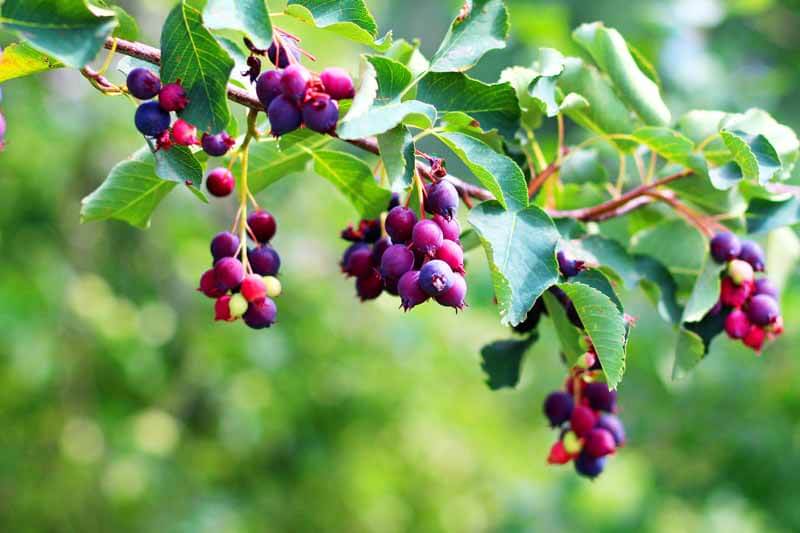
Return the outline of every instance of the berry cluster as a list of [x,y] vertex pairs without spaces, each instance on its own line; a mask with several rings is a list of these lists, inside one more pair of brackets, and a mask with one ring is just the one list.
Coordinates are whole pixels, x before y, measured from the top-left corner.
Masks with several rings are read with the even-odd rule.
[[617,410],[617,395],[615,391],[611,391],[603,380],[596,353],[591,349],[582,355],[577,365],[571,369],[563,391],[552,392],[544,401],[544,412],[553,428],[559,428],[559,439],[551,448],[548,459],[548,464],[565,464],[573,460],[576,471],[581,475],[590,478],[595,478],[604,470],[607,456],[612,454],[625,443],[625,434],[623,424],[615,414]]
[[[279,68],[265,72],[258,77],[256,83],[256,94],[267,112],[271,127],[271,133],[277,137],[295,130],[304,125],[314,131],[327,134],[335,131],[339,117],[339,109],[338,100],[354,98],[354,87],[352,79],[342,68],[326,68],[317,78],[299,63],[300,54],[295,41],[285,36],[275,41],[267,51],[268,58]],[[251,71],[256,67],[260,72],[260,62],[257,66],[251,65]]]
[[[441,305],[461,309],[465,306],[466,286],[463,251],[460,242],[460,226],[455,216],[459,202],[458,192],[450,182],[441,179],[425,187],[421,220],[410,207],[398,205],[395,199],[384,221],[385,237],[381,237],[380,220],[361,221],[358,229],[349,228],[342,233],[343,238],[354,243],[345,251],[341,264],[343,272],[355,278],[357,292],[362,301],[378,297],[383,290],[400,297],[402,307],[406,311],[433,298]],[[432,218],[424,218],[424,210],[431,214]]]
[[280,267],[280,255],[268,244],[276,232],[276,221],[268,211],[258,210],[248,216],[246,222],[246,232],[254,242],[254,246],[247,249],[247,244],[231,232],[221,232],[212,239],[210,248],[214,263],[212,268],[202,274],[198,290],[207,296],[215,299],[215,320],[234,321],[241,317],[250,328],[259,329],[270,327],[276,321],[277,307],[273,299],[281,294],[281,284],[277,277]]
[[765,257],[762,248],[754,241],[741,241],[731,232],[720,232],[711,241],[711,255],[716,262],[726,264],[726,269],[722,275],[720,300],[709,314],[716,315],[723,312],[725,330],[730,338],[739,340],[759,354],[766,339],[772,339],[783,333],[783,323],[778,302],[778,290],[768,277],[756,277],[756,273],[765,272]]
[[[205,133],[198,140],[196,127],[179,117],[173,124],[171,118],[171,112],[179,113],[185,109],[189,102],[187,95],[179,80],[162,86],[161,81],[156,74],[144,67],[132,69],[127,77],[127,90],[133,97],[144,101],[137,109],[134,120],[137,129],[145,136],[156,140],[157,149],[167,150],[175,144],[185,146],[201,145],[206,154],[215,157],[223,157],[236,142],[225,132],[214,134]],[[157,101],[151,100],[157,97]]]

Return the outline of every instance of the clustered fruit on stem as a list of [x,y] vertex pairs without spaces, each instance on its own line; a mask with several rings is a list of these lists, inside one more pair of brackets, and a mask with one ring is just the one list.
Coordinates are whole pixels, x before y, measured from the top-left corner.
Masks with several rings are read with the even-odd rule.
[[765,269],[765,257],[762,248],[754,241],[740,241],[737,236],[729,232],[719,232],[711,241],[711,255],[716,262],[727,265],[722,274],[720,299],[708,314],[712,316],[723,315],[725,331],[730,338],[739,340],[759,354],[766,340],[771,340],[783,333],[783,321],[780,311],[778,289],[767,276],[756,277],[756,273],[763,273]]
[[604,379],[595,350],[591,347],[587,352],[580,356],[577,363],[570,371],[563,390],[552,392],[545,400],[543,408],[551,426],[559,430],[559,439],[552,447],[547,460],[549,464],[565,464],[573,460],[575,469],[581,475],[592,479],[598,476],[604,470],[607,456],[611,455],[625,443],[625,433],[623,424],[615,414],[617,410],[617,392],[609,389]]

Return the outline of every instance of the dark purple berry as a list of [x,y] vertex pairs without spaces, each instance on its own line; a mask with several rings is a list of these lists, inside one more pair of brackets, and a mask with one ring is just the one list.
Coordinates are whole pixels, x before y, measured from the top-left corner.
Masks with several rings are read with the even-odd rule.
[[339,111],[337,102],[325,94],[316,94],[302,104],[302,113],[303,121],[308,128],[319,133],[330,133],[335,131],[339,116]]
[[251,267],[254,273],[264,276],[275,276],[279,273],[281,263],[279,254],[274,249],[267,245],[262,245],[248,250],[248,259]]
[[450,288],[442,294],[436,297],[436,301],[441,305],[448,307],[452,307],[458,310],[463,309],[466,305],[465,299],[467,291],[467,286],[465,278],[461,275],[456,274],[454,277],[454,283]]
[[376,267],[380,267],[381,262],[383,255],[390,246],[392,246],[391,240],[388,238],[380,238],[374,245],[372,249],[371,258],[372,264]]
[[750,240],[746,240],[741,243],[741,249],[738,258],[750,264],[754,271],[759,272],[763,272],[765,268],[765,255],[763,250],[759,244]]
[[413,252],[405,246],[400,244],[396,244],[389,247],[382,256],[380,269],[382,277],[393,280],[398,280],[404,274],[413,268],[415,259]]
[[300,127],[302,120],[302,114],[298,107],[288,98],[284,95],[280,95],[273,100],[268,108],[268,117],[270,122],[272,135],[279,136],[290,132]]
[[225,131],[214,135],[208,134],[204,134],[202,137],[202,149],[209,155],[215,157],[220,157],[225,155],[231,147],[235,145],[235,142]]
[[565,309],[568,320],[576,327],[580,329],[584,327],[581,319],[573,302],[569,301],[564,305]]
[[427,193],[425,200],[425,207],[426,211],[432,214],[438,214],[449,220],[453,218],[457,211],[459,203],[459,195],[454,185],[444,179],[426,187]]
[[343,271],[349,275],[358,278],[371,275],[374,269],[372,262],[372,253],[369,246],[363,244],[348,253],[346,263],[343,264]]
[[247,224],[253,236],[258,243],[263,244],[268,243],[274,236],[276,232],[276,221],[273,215],[267,211],[263,210],[258,210],[251,213],[247,219]]
[[415,270],[407,272],[400,277],[398,284],[398,292],[401,299],[401,304],[404,310],[409,310],[414,307],[425,302],[429,297],[422,289],[419,284],[420,271]]
[[311,76],[308,70],[300,64],[294,64],[287,67],[284,71],[280,81],[281,88],[283,95],[293,102],[301,102],[305,95]]
[[149,69],[140,67],[131,70],[127,77],[126,84],[131,95],[140,100],[148,100],[154,98],[159,92],[161,88],[161,83],[159,77]]
[[521,334],[528,333],[536,329],[543,313],[545,309],[542,298],[538,298],[535,302],[533,307],[528,312],[524,321],[517,325],[512,327],[515,332]]
[[616,446],[619,447],[624,445],[626,438],[623,424],[617,416],[610,414],[601,414],[597,422],[595,427],[608,430],[613,436]]
[[570,419],[574,406],[574,401],[571,395],[562,391],[558,391],[548,395],[544,403],[544,413],[547,417],[552,427],[558,427]]
[[616,445],[614,437],[612,433],[606,429],[594,427],[585,437],[584,450],[590,456],[596,458],[612,454],[616,449]]
[[747,315],[739,309],[733,309],[725,319],[724,328],[728,336],[733,339],[743,339],[747,334],[751,325]]
[[272,101],[281,93],[280,81],[282,76],[282,72],[278,70],[270,70],[263,73],[258,79],[256,85],[256,92],[259,100],[265,109],[267,109]]
[[759,295],[761,294],[771,296],[776,300],[780,299],[779,298],[779,293],[777,288],[773,282],[768,278],[762,278],[755,280],[755,290],[754,294]]
[[201,292],[209,298],[218,298],[222,296],[227,292],[227,288],[218,281],[214,269],[212,268],[203,273],[200,280],[199,286],[197,290]]
[[238,259],[231,257],[224,257],[216,262],[214,266],[215,274],[219,283],[224,286],[229,290],[235,289],[240,285],[244,278],[245,273],[243,265]]
[[324,70],[320,75],[320,79],[327,94],[335,100],[348,99],[353,98],[355,93],[353,81],[349,74],[343,69],[336,67],[332,67]]
[[592,409],[608,412],[614,412],[616,408],[617,396],[616,392],[609,389],[606,383],[599,382],[593,382],[587,384],[584,388],[584,395]]
[[213,196],[220,197],[226,197],[232,192],[235,186],[235,179],[232,173],[225,167],[218,167],[210,172],[206,180],[206,187]]
[[142,103],[137,109],[135,115],[135,127],[144,135],[150,137],[157,137],[169,128],[171,119],[169,113],[163,110],[156,101]]
[[269,327],[276,322],[277,312],[277,307],[274,301],[270,297],[265,297],[255,302],[251,302],[243,316],[244,321],[251,329],[261,329]]
[[436,251],[443,241],[443,235],[442,231],[436,223],[429,219],[424,219],[416,223],[412,232],[412,241],[415,249],[422,253],[432,257],[435,255]]
[[384,286],[384,290],[388,293],[394,296],[399,296],[399,279],[383,279]]
[[582,452],[574,461],[575,468],[578,473],[583,476],[592,479],[598,476],[603,471],[607,457],[592,457],[586,452]]
[[461,228],[456,218],[451,218],[449,221],[439,214],[435,214],[432,219],[442,230],[444,239],[450,240],[459,243],[460,241]]
[[559,269],[563,276],[568,278],[578,275],[583,266],[583,261],[572,259],[567,257],[564,251],[558,251],[557,258]]
[[391,209],[387,215],[385,223],[385,228],[393,243],[404,244],[408,242],[412,237],[412,232],[417,220],[416,216],[412,210],[403,206],[398,206]]
[[210,250],[215,262],[226,257],[235,257],[239,249],[240,244],[240,240],[237,236],[230,232],[225,231],[217,234],[211,241]]
[[444,261],[438,260],[432,260],[423,265],[420,271],[420,286],[427,294],[434,297],[442,294],[452,287],[455,281],[456,274],[454,274],[451,268]]
[[464,265],[464,261],[463,250],[459,244],[450,240],[444,239],[436,251],[435,257],[446,262],[451,267],[453,271],[461,274],[465,274]]
[[274,40],[271,44],[267,51],[267,56],[272,63],[279,68],[287,68],[290,64],[289,54],[293,55],[295,61],[299,61],[301,57],[301,54],[297,46],[297,42],[287,36],[282,36],[279,42]]
[[169,112],[175,112],[184,110],[188,104],[188,99],[185,90],[179,82],[164,85],[159,92],[159,104],[162,109]]
[[356,288],[359,298],[363,301],[374,299],[380,295],[384,287],[383,281],[379,273],[374,268],[369,275],[357,278],[356,283]]
[[387,212],[396,207],[400,205],[400,196],[398,193],[394,192],[391,196],[389,204],[387,208]]
[[714,260],[718,263],[724,263],[737,258],[741,251],[741,245],[739,239],[732,232],[719,232],[711,239],[711,254]]
[[758,295],[751,298],[747,306],[747,316],[750,322],[758,326],[766,326],[774,322],[780,314],[779,306],[776,300],[770,296],[766,295]]
[[356,251],[362,248],[370,248],[367,244],[360,242],[353,242],[344,252],[340,264],[341,269],[343,273],[348,273],[347,269],[347,265],[351,255]]

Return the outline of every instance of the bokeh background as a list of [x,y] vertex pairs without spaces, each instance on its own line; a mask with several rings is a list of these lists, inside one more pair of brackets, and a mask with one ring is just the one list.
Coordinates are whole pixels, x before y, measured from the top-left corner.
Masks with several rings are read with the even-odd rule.
[[[594,483],[578,478],[569,467],[548,467],[544,462],[554,436],[541,413],[542,398],[560,385],[564,373],[550,326],[527,356],[519,388],[493,393],[484,385],[477,352],[484,343],[509,336],[493,308],[487,267],[480,251],[469,254],[470,309],[459,315],[428,305],[404,316],[389,297],[362,306],[336,266],[344,244],[336,236],[356,214],[329,184],[311,175],[293,175],[260,195],[261,202],[279,217],[277,244],[284,261],[279,327],[262,332],[212,322],[211,303],[193,290],[206,264],[209,237],[229,225],[235,206],[222,200],[205,207],[177,189],[157,211],[147,232],[116,223],[79,224],[79,201],[99,184],[113,164],[140,147],[128,101],[100,96],[73,70],[7,83],[2,108],[9,120],[8,147],[0,159],[0,529],[11,532],[75,531],[244,532],[361,532],[686,531],[787,532],[800,530],[800,399],[797,342],[800,337],[800,280],[792,274],[783,297],[787,333],[760,358],[722,338],[689,380],[671,382],[673,332],[636,293],[625,295],[640,320],[631,337],[627,374],[619,392],[630,441]],[[694,107],[736,111],[760,105],[794,128],[800,127],[800,2],[792,0],[577,0],[558,2],[511,0],[512,36],[508,50],[488,54],[474,74],[493,81],[505,65],[528,63],[539,45],[577,53],[568,36],[577,23],[599,19],[617,28],[659,68],[674,115]],[[433,52],[461,0],[370,0],[379,25],[399,37],[422,38],[424,52]],[[322,65],[337,64],[356,70],[359,50],[344,40],[298,27],[283,17],[276,23],[301,34]],[[121,1],[140,21],[145,40],[154,44],[170,3],[157,0]]]

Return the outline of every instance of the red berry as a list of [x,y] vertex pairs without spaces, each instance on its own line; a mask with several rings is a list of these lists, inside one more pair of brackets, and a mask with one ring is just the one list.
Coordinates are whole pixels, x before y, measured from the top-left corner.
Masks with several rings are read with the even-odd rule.
[[255,302],[264,298],[267,296],[266,286],[261,275],[251,274],[244,277],[241,286],[241,293],[248,302]]
[[187,146],[198,145],[200,143],[197,137],[197,128],[181,118],[175,121],[172,127],[172,135],[176,143],[180,145]]
[[268,243],[274,236],[276,232],[276,221],[273,215],[267,211],[263,210],[257,210],[250,214],[247,220],[247,224],[256,241],[262,244]]
[[218,281],[214,269],[210,269],[203,273],[200,280],[199,286],[197,290],[201,292],[209,298],[218,298],[222,296],[227,292],[227,288]]
[[455,273],[453,285],[446,291],[442,294],[436,297],[436,301],[441,305],[454,308],[457,310],[463,309],[466,305],[465,298],[467,291],[467,285],[464,277]]
[[449,220],[438,214],[432,216],[432,220],[442,229],[444,239],[450,240],[459,243],[460,241],[461,228],[455,217]]
[[445,239],[436,251],[435,257],[447,263],[453,270],[453,271],[461,274],[465,274],[464,265],[463,250],[459,244],[450,240]]
[[743,306],[750,296],[753,290],[754,284],[753,282],[745,282],[738,286],[727,276],[723,278],[721,285],[721,292],[720,299],[724,305],[735,307],[739,307]]
[[597,421],[597,416],[591,408],[579,405],[574,408],[571,415],[570,420],[571,429],[580,437],[582,437],[590,431],[595,425]]
[[725,320],[725,330],[729,337],[733,339],[741,339],[745,337],[750,328],[750,323],[745,313],[738,309],[733,309],[728,315]]
[[188,98],[182,86],[179,82],[164,85],[159,92],[159,104],[163,110],[170,112],[177,111],[182,111],[188,104]]
[[207,177],[206,182],[206,187],[211,195],[218,197],[226,197],[232,192],[235,187],[235,179],[232,173],[225,167],[218,167],[211,171]]
[[242,264],[238,259],[231,257],[225,257],[216,262],[214,268],[215,274],[218,282],[228,290],[234,290],[239,286],[244,278],[244,268]]
[[559,440],[552,446],[547,459],[548,464],[559,464],[557,465],[565,464],[572,460],[573,456],[566,451],[564,447],[563,441]]
[[595,428],[588,432],[585,438],[584,450],[590,457],[602,457],[614,453],[616,446],[612,433],[605,429],[601,428]]
[[766,334],[765,330],[758,326],[752,325],[743,340],[744,344],[759,353],[762,348],[766,338]]
[[215,321],[232,321],[229,304],[231,297],[230,295],[226,295],[218,298],[215,302],[214,308],[215,314]]
[[383,281],[379,273],[374,269],[367,275],[356,279],[356,288],[359,298],[363,301],[377,298],[383,290],[384,286]]

